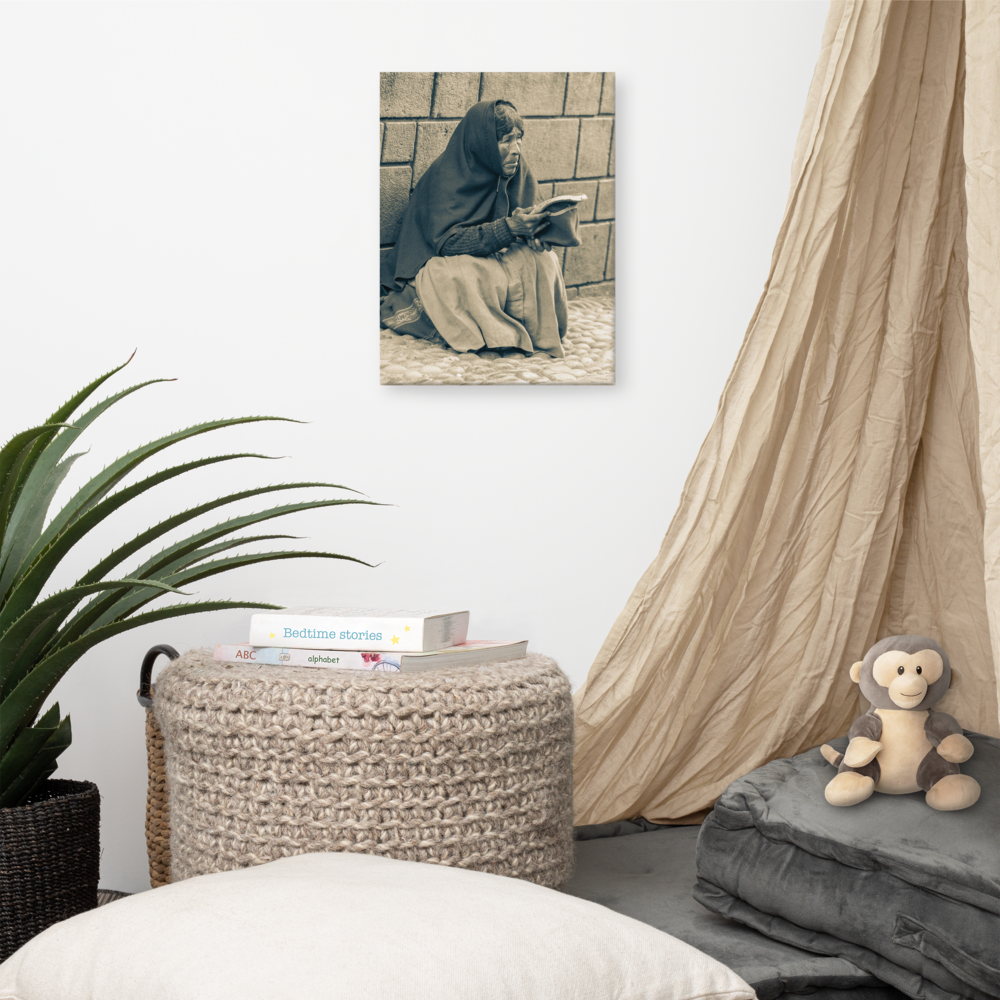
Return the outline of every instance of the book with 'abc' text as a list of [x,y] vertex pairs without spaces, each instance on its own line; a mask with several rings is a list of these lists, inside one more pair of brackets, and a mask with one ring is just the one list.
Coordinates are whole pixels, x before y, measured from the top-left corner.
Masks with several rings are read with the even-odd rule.
[[364,651],[270,647],[255,646],[248,644],[220,644],[215,647],[214,660],[261,665],[323,667],[375,671],[403,672],[424,670],[440,667],[454,667],[524,658],[527,650],[527,640],[474,640],[436,651],[403,653],[391,651],[371,652]]

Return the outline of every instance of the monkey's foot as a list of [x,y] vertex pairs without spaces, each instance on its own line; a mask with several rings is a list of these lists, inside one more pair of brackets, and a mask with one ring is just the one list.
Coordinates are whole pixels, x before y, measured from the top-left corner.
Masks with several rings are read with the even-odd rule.
[[844,756],[829,745],[825,744],[820,747],[821,754],[827,762],[834,766],[838,766]]
[[837,774],[827,785],[825,789],[825,798],[832,805],[840,807],[852,806],[865,800],[872,795],[875,783],[871,777],[852,771],[845,771]]
[[943,777],[931,787],[926,794],[926,801],[929,806],[940,811],[953,811],[967,808],[974,804],[980,797],[981,789],[977,781],[969,775],[961,774],[951,774]]

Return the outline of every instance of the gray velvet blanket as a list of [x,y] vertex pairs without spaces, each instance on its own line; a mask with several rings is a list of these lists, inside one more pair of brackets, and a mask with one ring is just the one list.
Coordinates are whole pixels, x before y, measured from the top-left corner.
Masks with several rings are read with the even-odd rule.
[[578,828],[575,871],[564,891],[601,904],[660,929],[688,943],[729,966],[756,990],[759,1000],[883,1000],[906,1000],[902,995],[844,958],[823,956],[772,939],[744,925],[707,910],[691,897],[695,879],[695,849],[699,827],[663,827],[640,820]]
[[[773,761],[731,784],[702,826],[697,847],[698,881],[694,896],[707,907],[785,944],[821,955],[843,958],[917,1000],[996,1000],[1000,995],[1000,740],[968,733],[975,747],[974,756],[961,767],[983,787],[980,801],[964,811],[937,812],[926,806],[922,795],[875,795],[857,806],[837,809],[826,802],[822,791],[835,772],[816,749],[791,759]],[[831,741],[842,752],[847,739]]]

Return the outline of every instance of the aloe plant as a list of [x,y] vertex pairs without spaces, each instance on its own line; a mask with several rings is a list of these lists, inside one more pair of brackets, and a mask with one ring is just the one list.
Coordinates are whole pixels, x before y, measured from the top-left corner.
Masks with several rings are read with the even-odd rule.
[[159,378],[128,387],[73,417],[102,383],[127,365],[128,361],[83,388],[41,425],[14,435],[0,451],[0,808],[20,805],[56,770],[58,757],[71,743],[70,716],[61,717],[57,702],[39,718],[40,710],[62,676],[89,649],[112,636],[147,623],[195,613],[232,608],[275,609],[275,605],[243,601],[196,601],[172,604],[145,611],[139,610],[164,593],[187,595],[179,587],[228,570],[267,561],[303,557],[347,560],[368,565],[359,559],[335,553],[294,550],[233,554],[230,550],[247,543],[294,538],[283,534],[238,535],[244,529],[290,513],[323,507],[374,503],[358,499],[319,499],[273,506],[256,513],[231,517],[168,545],[123,576],[115,573],[123,562],[175,529],[200,516],[248,498],[281,491],[320,488],[348,489],[333,483],[299,482],[258,487],[214,499],[169,517],[114,549],[68,588],[39,599],[52,574],[73,546],[121,507],[159,484],[198,468],[242,458],[269,458],[252,452],[217,455],[170,467],[126,487],[115,489],[144,462],[174,444],[223,427],[289,418],[256,416],[210,421],[177,431],[128,452],[89,480],[49,519],[48,514],[53,496],[80,454],[66,454],[83,431],[114,404],[148,385],[171,380]]

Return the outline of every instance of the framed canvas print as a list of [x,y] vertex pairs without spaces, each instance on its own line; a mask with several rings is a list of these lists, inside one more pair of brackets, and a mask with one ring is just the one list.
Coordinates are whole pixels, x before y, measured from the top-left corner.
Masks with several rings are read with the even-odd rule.
[[613,73],[381,72],[380,78],[380,379],[382,384],[614,384],[615,130]]

